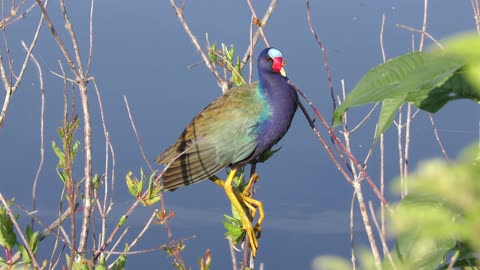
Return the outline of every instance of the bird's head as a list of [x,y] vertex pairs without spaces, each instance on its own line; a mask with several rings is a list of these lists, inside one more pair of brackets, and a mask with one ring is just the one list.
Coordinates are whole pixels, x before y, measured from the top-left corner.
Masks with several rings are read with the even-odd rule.
[[275,48],[270,47],[272,48],[267,48],[263,50],[260,54],[258,58],[258,67],[260,72],[275,73],[281,74],[282,76],[286,77],[286,75],[285,71],[283,67],[286,63],[283,61],[282,52]]

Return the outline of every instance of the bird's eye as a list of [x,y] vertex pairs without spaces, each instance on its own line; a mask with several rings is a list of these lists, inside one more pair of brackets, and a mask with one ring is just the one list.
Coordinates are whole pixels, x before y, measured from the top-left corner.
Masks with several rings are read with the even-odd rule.
[[271,61],[272,59],[270,56],[266,55],[265,58],[267,61]]

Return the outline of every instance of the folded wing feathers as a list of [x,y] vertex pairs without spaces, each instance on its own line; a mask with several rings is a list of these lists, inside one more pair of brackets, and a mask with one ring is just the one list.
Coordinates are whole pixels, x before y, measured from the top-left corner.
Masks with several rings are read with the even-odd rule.
[[[245,104],[245,99],[252,95],[254,90],[246,88],[238,88],[220,97],[208,106],[192,120],[176,142],[157,157],[156,162],[165,165],[172,162],[162,176],[165,190],[173,190],[179,187],[195,183],[214,175],[219,171],[232,163],[237,162],[248,157],[254,150],[256,146],[255,137],[250,133],[255,123],[255,116],[260,108],[255,103]],[[223,106],[226,99],[228,99],[228,107]],[[253,117],[245,117],[245,113],[250,113]]]

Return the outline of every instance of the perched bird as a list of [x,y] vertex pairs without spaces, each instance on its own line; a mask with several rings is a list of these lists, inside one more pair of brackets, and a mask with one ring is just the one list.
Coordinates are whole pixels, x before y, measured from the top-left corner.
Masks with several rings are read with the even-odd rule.
[[[172,191],[180,187],[196,183],[205,179],[209,179],[224,188],[227,195],[242,219],[243,228],[250,239],[252,250],[254,257],[258,245],[255,230],[259,231],[263,216],[263,208],[260,202],[232,189],[232,182],[237,169],[250,163],[255,162],[260,155],[268,150],[282,138],[289,128],[297,108],[298,96],[296,90],[289,84],[283,68],[284,64],[281,51],[274,48],[266,48],[259,54],[257,62],[259,81],[234,88],[216,99],[201,111],[188,125],[175,143],[158,156],[155,161],[161,164],[169,164],[162,177],[163,189]],[[243,205],[253,210],[252,205],[259,207],[260,216],[257,224],[254,228],[244,210]],[[231,169],[225,182],[221,181],[215,174],[230,165]]]

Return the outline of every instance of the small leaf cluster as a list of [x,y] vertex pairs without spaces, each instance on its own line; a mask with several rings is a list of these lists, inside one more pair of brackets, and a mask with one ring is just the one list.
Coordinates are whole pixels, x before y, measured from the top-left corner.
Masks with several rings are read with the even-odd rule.
[[211,61],[215,64],[224,68],[229,71],[232,75],[233,82],[238,86],[245,84],[245,81],[242,74],[241,65],[241,61],[238,55],[235,58],[234,47],[232,44],[229,49],[223,42],[221,45],[221,49],[217,49],[216,42],[208,48],[208,55]]
[[[133,173],[129,171],[126,176],[126,183],[130,193],[133,196],[137,199],[140,199],[142,204],[145,206],[149,206],[154,204],[158,202],[161,198],[162,194],[162,186],[155,181],[157,175],[157,171],[155,171],[151,174],[147,184],[146,178],[147,176],[141,168],[140,173],[140,181],[137,177],[132,177]],[[143,188],[146,183],[146,194],[144,194]]]
[[199,267],[200,270],[209,270],[212,260],[211,256],[210,251],[208,248],[205,252],[205,258],[201,258],[201,257],[198,259]]
[[[3,246],[4,250],[5,250],[6,258],[0,258],[0,268],[6,267],[23,266],[32,266],[32,259],[26,247],[22,244],[17,241],[17,236],[14,230],[13,223],[8,214],[6,208],[0,206],[0,246]],[[39,231],[34,232],[29,226],[27,226],[25,232],[26,239],[30,248],[34,254],[36,253],[38,248],[39,242]],[[14,264],[10,261],[12,258],[13,251],[16,246],[21,253],[21,259]],[[17,217],[15,215],[15,220]]]
[[66,123],[65,127],[61,127],[57,129],[57,132],[62,141],[62,150],[58,147],[55,141],[52,141],[52,147],[59,161],[58,162],[56,170],[59,177],[65,186],[69,179],[69,169],[71,172],[71,165],[77,154],[80,143],[77,139],[74,144],[73,142],[74,134],[79,125],[79,121],[78,117],[74,117],[71,121]]

